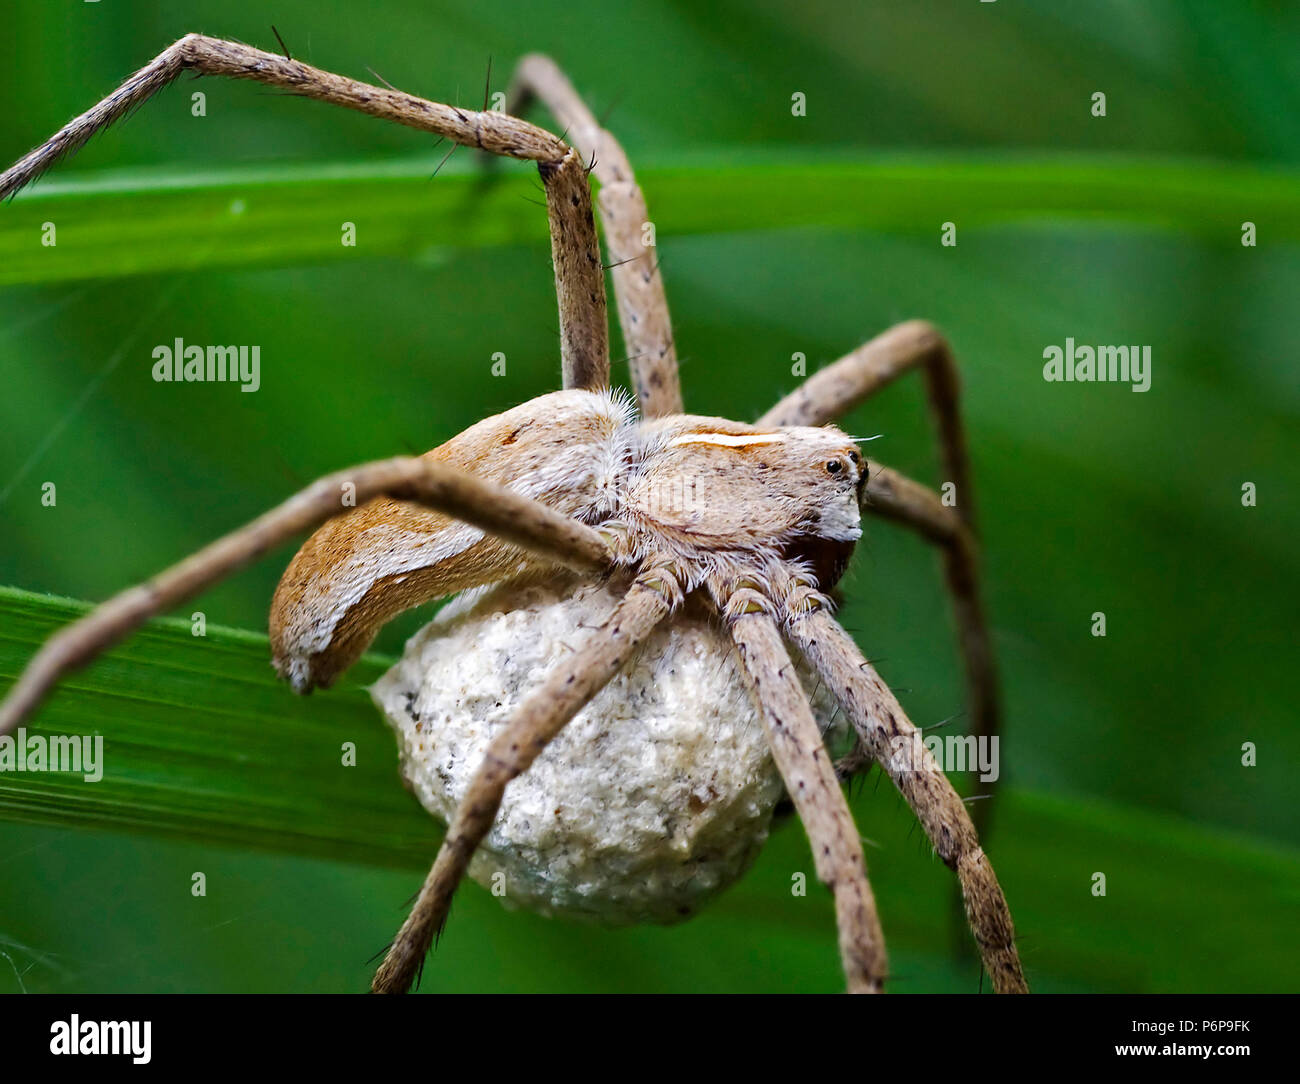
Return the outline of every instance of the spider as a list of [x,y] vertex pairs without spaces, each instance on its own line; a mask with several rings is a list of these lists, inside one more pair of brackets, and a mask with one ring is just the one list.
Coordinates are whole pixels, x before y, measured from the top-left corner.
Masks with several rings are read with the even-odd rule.
[[[654,248],[642,239],[648,210],[625,154],[551,60],[536,54],[519,61],[504,111],[470,111],[356,81],[239,43],[191,33],[0,176],[0,197],[10,196],[57,160],[186,72],[247,79],[434,133],[452,143],[536,163],[545,190],[559,312],[563,388],[484,420],[424,455],[369,463],[323,477],[285,502],[142,584],[121,592],[48,640],[0,704],[0,734],[13,730],[57,682],[149,618],[192,596],[288,537],[315,528],[282,577],[269,613],[273,664],[299,694],[328,685],[360,657],[384,621],[416,605],[461,592],[374,692],[401,737],[407,781],[451,822],[432,868],[372,982],[374,992],[406,992],[415,980],[481,843],[516,886],[516,898],[547,911],[591,911],[627,921],[676,919],[739,876],[757,851],[782,788],[806,827],[818,876],[832,892],[848,991],[879,992],[888,977],[884,941],[856,829],[825,741],[826,703],[815,712],[806,687],[813,682],[851,724],[856,744],[847,770],[877,761],[908,801],[942,860],[955,870],[982,961],[997,992],[1025,991],[1009,909],[965,807],[889,689],[833,616],[830,595],[861,533],[861,508],[906,525],[942,548],[978,734],[992,732],[997,710],[992,658],[977,585],[971,490],[952,351],[930,324],[905,322],[816,373],[754,423],[684,414],[667,301]],[[923,373],[957,507],[863,454],[832,421],[903,372]],[[604,272],[611,273],[635,401],[611,392]],[[563,139],[519,118],[538,99],[566,129]],[[601,261],[588,174],[595,174],[609,267]],[[469,702],[480,683],[497,681],[481,706]]]

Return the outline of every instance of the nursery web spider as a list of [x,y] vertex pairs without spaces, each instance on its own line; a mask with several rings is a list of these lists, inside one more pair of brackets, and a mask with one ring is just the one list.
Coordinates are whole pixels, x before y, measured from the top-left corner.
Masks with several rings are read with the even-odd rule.
[[[60,158],[186,72],[251,80],[436,134],[454,143],[537,163],[546,194],[559,313],[563,388],[477,424],[424,456],[391,458],[325,476],[252,522],[103,604],[46,642],[0,706],[0,733],[11,731],[68,671],[84,664],[150,617],[190,597],[294,534],[315,528],[282,577],[269,615],[274,665],[299,693],[331,682],[363,653],[383,621],[420,603],[484,585],[554,579],[616,593],[594,628],[573,628],[578,649],[563,656],[493,734],[461,795],[434,865],[372,982],[375,992],[403,992],[412,985],[476,850],[492,829],[510,782],[528,771],[554,738],[664,630],[702,607],[748,692],[748,725],[758,724],[811,843],[817,875],[832,889],[848,990],[879,992],[888,977],[884,942],[856,828],[800,676],[801,666],[833,694],[855,731],[859,761],[879,762],[911,806],[938,854],[957,873],[970,926],[996,991],[1025,991],[1010,912],[963,803],[925,747],[898,701],[833,617],[828,597],[860,533],[859,507],[906,525],[940,547],[954,603],[976,734],[993,732],[997,709],[991,649],[977,589],[971,489],[953,358],[945,340],[925,322],[902,323],[815,374],[753,424],[684,414],[667,302],[654,249],[642,242],[647,207],[626,157],[550,59],[533,55],[519,62],[505,112],[471,111],[362,83],[235,42],[191,33],[171,46],[109,96],[0,175],[0,197],[9,197]],[[829,422],[912,368],[922,373],[938,430],[945,475],[960,498],[955,510],[923,486],[862,457],[853,441]],[[605,282],[587,174],[599,181],[598,205],[637,408],[610,392]],[[564,140],[517,117],[538,98],[566,130]],[[692,500],[662,500],[660,494],[685,481]]]

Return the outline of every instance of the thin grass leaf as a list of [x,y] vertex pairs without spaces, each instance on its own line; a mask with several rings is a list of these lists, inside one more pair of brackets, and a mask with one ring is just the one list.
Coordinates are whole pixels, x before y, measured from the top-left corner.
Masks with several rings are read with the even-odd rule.
[[[467,157],[429,180],[431,160],[183,171],[173,168],[85,177],[55,175],[0,208],[0,286],[212,268],[259,267],[377,258],[432,259],[447,251],[509,245],[543,245],[547,239],[545,215],[532,205],[532,178],[520,167],[488,176]],[[1300,239],[1300,175],[1291,170],[1214,163],[1085,156],[1024,157],[946,156],[864,158],[823,153],[756,154],[732,151],[640,168],[639,176],[666,237],[792,228],[861,229],[935,233],[946,220],[968,227],[1064,220],[1176,230],[1238,244],[1242,220],[1249,218],[1269,240]],[[343,246],[340,231],[343,222],[356,224],[357,245]],[[46,221],[57,227],[57,245],[40,243]]]
[[[381,865],[426,865],[439,837],[438,827],[398,783],[395,746],[362,686],[382,673],[386,660],[368,655],[336,690],[309,698],[297,698],[273,675],[266,637],[210,625],[202,637],[193,636],[189,620],[154,620],[91,667],[67,678],[26,729],[29,734],[102,735],[104,763],[102,781],[88,782],[74,773],[0,772],[0,818],[24,822],[108,828],[213,841],[266,850],[358,860]],[[0,588],[0,680],[9,685],[42,641],[88,608],[83,604]],[[344,743],[356,744],[356,766],[344,766]]]
[[[438,843],[438,829],[398,783],[393,742],[361,686],[377,677],[387,660],[368,655],[341,687],[301,700],[272,677],[265,636],[210,626],[200,639],[185,620],[160,619],[63,684],[27,729],[31,734],[103,734],[106,768],[100,783],[52,773],[0,773],[0,820],[127,832],[423,870]],[[1285,849],[1132,808],[1011,789],[998,810],[1002,829],[989,846],[1017,920],[1031,979],[1039,989],[1214,990],[1290,990],[1300,983],[1300,962],[1278,962],[1273,949],[1289,938],[1300,893],[1300,858]],[[865,790],[854,798],[855,814],[876,841],[871,872],[892,944],[916,966],[934,967],[959,989],[963,972],[937,960],[936,930],[947,929],[950,872],[934,860],[894,795]],[[754,936],[775,951],[818,953],[831,944],[829,911],[790,895],[790,872],[808,865],[807,845],[796,825],[787,823],[777,829],[754,873],[708,909],[714,920],[681,928],[660,950],[687,960],[726,929],[735,954]],[[85,604],[0,587],[0,686],[7,687],[45,636],[86,610]],[[630,934],[575,926],[557,938],[625,951]],[[490,924],[506,937],[521,916],[493,910]],[[344,742],[356,742],[357,767],[342,767]],[[1198,921],[1207,907],[1222,918],[1214,928]],[[1094,894],[1095,874],[1106,874],[1106,894]]]

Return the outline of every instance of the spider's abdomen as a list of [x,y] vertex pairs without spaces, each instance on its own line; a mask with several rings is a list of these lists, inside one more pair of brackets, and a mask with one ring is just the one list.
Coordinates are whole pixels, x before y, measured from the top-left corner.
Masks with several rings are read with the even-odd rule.
[[[470,866],[471,876],[496,893],[528,909],[619,924],[679,921],[746,872],[765,840],[774,806],[783,791],[752,702],[736,667],[726,632],[689,608],[655,632],[641,653],[561,732],[526,773],[509,784],[492,830]],[[522,702],[613,608],[617,595],[601,586],[570,583],[503,586],[484,597],[462,596],[408,643],[404,658],[373,687],[373,695],[398,735],[404,777],[428,811],[448,821],[488,746]]]

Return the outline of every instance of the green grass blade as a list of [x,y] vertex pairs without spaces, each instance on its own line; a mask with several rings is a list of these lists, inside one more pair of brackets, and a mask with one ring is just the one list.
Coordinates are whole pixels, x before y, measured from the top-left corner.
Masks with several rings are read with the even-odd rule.
[[[271,670],[266,637],[209,625],[205,637],[194,637],[188,620],[154,620],[92,666],[66,679],[25,729],[31,734],[103,735],[103,780],[88,783],[78,774],[0,772],[0,818],[35,823],[99,827],[192,838],[291,853],[346,858],[384,865],[426,865],[440,833],[398,782],[395,745],[362,686],[382,673],[386,661],[369,655],[335,690],[308,698],[295,697]],[[43,640],[87,609],[84,604],[0,587],[0,680],[7,687]],[[343,743],[356,744],[356,767],[343,766]]]
[[[183,619],[155,620],[103,658],[64,682],[29,726],[29,733],[103,734],[106,768],[103,780],[92,784],[69,774],[0,772],[0,820],[71,827],[92,827],[422,871],[434,852],[440,831],[398,783],[394,743],[361,686],[377,677],[387,660],[368,656],[339,688],[305,699],[294,697],[271,673],[265,636],[212,627],[199,639]],[[1300,896],[1300,858],[1281,848],[1140,810],[1013,789],[1005,793],[991,852],[1016,917],[1029,974],[1039,989],[1211,990],[1286,990],[1300,986],[1300,962],[1273,949],[1289,941]],[[902,959],[935,972],[915,988],[950,972],[935,932],[946,928],[952,874],[932,859],[909,814],[896,801],[867,787],[855,798],[855,816],[876,845],[868,856],[886,927]],[[741,952],[746,935],[815,955],[833,972],[829,912],[791,898],[790,871],[808,867],[807,844],[794,824],[777,829],[754,872],[710,909],[710,937],[721,928],[737,931],[731,950]],[[46,636],[87,609],[80,603],[0,587],[0,686],[7,687]],[[574,927],[574,935],[617,946],[633,936]],[[489,923],[505,932],[521,917],[493,909]],[[342,743],[356,742],[357,767],[342,766]],[[1106,896],[1093,895],[1094,873],[1107,875]]]
[[[423,159],[376,163],[266,167],[180,173],[174,169],[47,179],[0,210],[0,284],[26,284],[220,267],[256,267],[378,258],[433,258],[448,250],[545,242],[546,220],[535,179],[518,167],[488,175],[467,161],[430,179],[433,164]],[[1049,219],[1179,230],[1236,245],[1244,219],[1254,221],[1265,240],[1300,240],[1300,175],[1296,171],[1214,163],[1077,156],[1048,158],[943,156],[868,159],[835,155],[728,153],[643,168],[640,177],[658,221],[675,236],[790,228],[874,229],[934,233],[947,220],[965,228]],[[356,247],[341,244],[345,221],[356,225]],[[42,244],[46,223],[53,223],[56,245]]]

